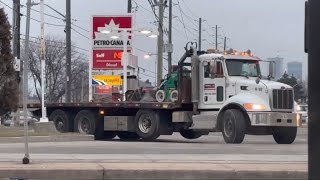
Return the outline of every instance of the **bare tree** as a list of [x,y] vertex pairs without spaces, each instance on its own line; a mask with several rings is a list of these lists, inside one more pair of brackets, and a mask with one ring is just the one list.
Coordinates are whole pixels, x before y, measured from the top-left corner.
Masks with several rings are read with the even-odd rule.
[[[66,54],[65,41],[56,37],[45,37],[46,47],[45,57],[46,65],[46,72],[45,70],[46,77],[45,81],[46,97],[45,95],[46,102],[57,102],[62,99],[65,93],[65,86],[66,82],[65,75],[65,62]],[[40,69],[40,48],[39,50],[40,40],[38,39],[30,43],[30,66],[31,76],[33,80],[35,91],[40,101],[41,99],[41,78]],[[84,56],[73,50],[72,57],[72,84],[74,84],[72,91],[72,95],[73,94],[77,93],[79,83],[82,84],[78,77],[84,73],[82,67],[86,64],[88,64],[88,60],[84,58]],[[79,98],[74,98],[74,100],[79,101]]]

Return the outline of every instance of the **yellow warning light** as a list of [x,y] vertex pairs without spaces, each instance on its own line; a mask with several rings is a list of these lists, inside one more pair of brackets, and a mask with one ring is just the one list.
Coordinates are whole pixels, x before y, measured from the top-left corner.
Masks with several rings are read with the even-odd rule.
[[220,52],[216,49],[207,49],[207,53],[217,53]]
[[99,113],[100,115],[104,115],[105,113],[105,111],[104,110],[100,110]]

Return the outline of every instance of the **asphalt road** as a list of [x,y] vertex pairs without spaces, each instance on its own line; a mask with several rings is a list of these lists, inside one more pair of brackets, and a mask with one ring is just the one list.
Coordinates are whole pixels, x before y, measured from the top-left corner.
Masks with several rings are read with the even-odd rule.
[[[161,136],[156,142],[129,141],[130,142],[117,139],[110,141],[66,142],[29,143],[30,151],[30,158],[36,160],[41,161],[43,160],[48,161],[112,161],[121,162],[125,161],[168,162],[179,162],[183,161],[194,162],[218,162],[222,161],[243,162],[243,161],[250,162],[288,162],[296,163],[307,162],[307,128],[300,128],[295,142],[290,145],[279,145],[275,143],[272,136],[254,136],[246,135],[245,139],[243,143],[234,145],[230,144],[225,144],[220,133],[212,133],[195,140],[188,140],[183,138],[178,133],[171,136]],[[0,161],[20,161],[24,154],[24,144],[20,143],[11,143],[9,144],[0,144]]]
[[245,141],[241,144],[225,144],[220,133],[213,133],[195,140],[186,140],[178,134],[170,136],[162,136],[155,142],[132,141],[128,142],[117,139],[110,141],[45,142],[29,143],[31,164],[24,165],[20,162],[24,156],[24,143],[0,143],[0,179],[8,179],[8,177],[22,177],[30,179],[46,179],[50,178],[59,179],[134,179],[209,179],[213,177],[217,179],[307,179],[307,128],[300,128],[295,144],[287,145],[280,145],[276,144],[271,136],[246,136]]

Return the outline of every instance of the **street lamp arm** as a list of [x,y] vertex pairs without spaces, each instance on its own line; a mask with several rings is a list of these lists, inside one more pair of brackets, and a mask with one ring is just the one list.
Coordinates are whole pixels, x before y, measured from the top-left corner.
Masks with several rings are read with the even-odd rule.
[[46,6],[60,15],[65,19],[66,19],[65,15],[64,15],[52,7],[47,4],[43,4]]

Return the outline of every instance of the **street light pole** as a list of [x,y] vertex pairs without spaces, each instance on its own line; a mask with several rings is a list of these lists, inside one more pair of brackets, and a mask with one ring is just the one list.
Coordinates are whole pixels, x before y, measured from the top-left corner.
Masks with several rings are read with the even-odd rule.
[[27,115],[28,117],[27,111],[28,91],[28,82],[29,62],[29,43],[30,23],[30,17],[31,5],[31,0],[28,0],[27,3],[27,8],[26,25],[25,44],[25,52],[23,66],[23,101],[24,121],[24,126],[25,146],[25,155],[22,161],[23,164],[29,164],[30,160],[29,159],[28,137],[28,130]]
[[41,31],[40,52],[41,70],[41,101],[42,117],[40,118],[40,122],[48,122],[48,119],[46,114],[45,99],[45,76],[45,48],[44,31],[44,0],[40,0],[40,5],[41,23]]

